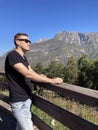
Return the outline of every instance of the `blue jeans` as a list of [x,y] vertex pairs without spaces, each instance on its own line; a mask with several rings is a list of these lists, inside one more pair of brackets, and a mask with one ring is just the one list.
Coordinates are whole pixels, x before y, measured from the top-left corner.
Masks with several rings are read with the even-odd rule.
[[30,110],[31,106],[31,100],[29,99],[25,100],[27,101],[23,101],[14,103],[10,103],[11,105],[12,112],[17,121],[17,125],[16,130],[34,130],[33,125],[33,123],[31,119],[31,114]]

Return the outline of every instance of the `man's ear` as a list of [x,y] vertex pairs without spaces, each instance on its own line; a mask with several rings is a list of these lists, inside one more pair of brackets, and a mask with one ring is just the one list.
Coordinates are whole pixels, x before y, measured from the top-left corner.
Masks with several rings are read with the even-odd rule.
[[18,40],[16,40],[16,45],[17,47],[20,43],[20,41]]

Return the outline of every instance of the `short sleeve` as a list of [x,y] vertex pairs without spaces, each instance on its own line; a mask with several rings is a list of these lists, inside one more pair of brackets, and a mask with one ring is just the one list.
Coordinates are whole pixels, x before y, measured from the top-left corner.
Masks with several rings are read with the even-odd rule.
[[21,59],[19,54],[18,56],[17,52],[16,54],[14,50],[13,52],[9,53],[7,57],[9,62],[9,66],[10,64],[11,66],[18,63],[21,63]]

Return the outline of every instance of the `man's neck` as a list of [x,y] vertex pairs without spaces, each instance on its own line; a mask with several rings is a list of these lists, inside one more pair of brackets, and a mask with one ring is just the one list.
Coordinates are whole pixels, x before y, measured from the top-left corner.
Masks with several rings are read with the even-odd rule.
[[23,58],[25,54],[25,52],[18,48],[15,49]]

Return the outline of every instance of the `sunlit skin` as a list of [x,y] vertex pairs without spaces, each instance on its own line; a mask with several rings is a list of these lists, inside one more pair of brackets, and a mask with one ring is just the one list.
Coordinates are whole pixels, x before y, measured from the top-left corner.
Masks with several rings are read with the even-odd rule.
[[[31,43],[27,42],[29,43],[24,42],[26,41],[22,41],[16,40],[17,48],[16,46],[16,51],[22,55],[23,56],[26,52],[30,50]],[[28,39],[28,40],[30,39],[26,36],[20,36],[19,39]]]

